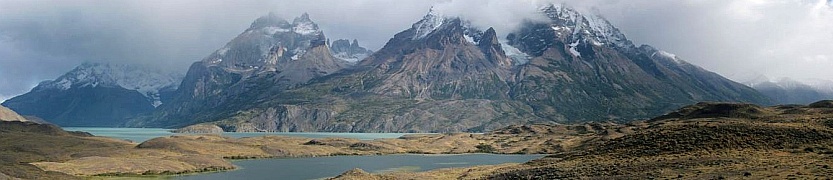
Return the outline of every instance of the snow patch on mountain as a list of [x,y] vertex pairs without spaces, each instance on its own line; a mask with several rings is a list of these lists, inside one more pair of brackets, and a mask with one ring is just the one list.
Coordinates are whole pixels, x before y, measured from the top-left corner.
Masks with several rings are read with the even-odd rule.
[[578,41],[574,41],[576,42],[569,44],[570,48],[569,47],[569,51],[572,55],[576,57],[580,57],[581,56],[580,52],[576,50],[576,46],[580,45]]
[[294,54],[291,58],[292,60],[296,60],[300,59],[301,56],[305,53],[306,53],[306,50],[299,48],[297,48],[292,51],[293,55]]
[[276,27],[271,26],[269,27],[265,27],[263,28],[263,32],[268,35],[273,35],[279,32],[288,32],[291,30],[286,28]]
[[505,54],[513,60],[515,65],[520,65],[528,63],[531,57],[528,54],[524,53],[520,50],[510,45],[505,43],[501,43],[501,47]]
[[473,44],[477,44],[477,43],[473,37],[468,35],[464,35],[464,39],[468,42]]
[[350,62],[357,62],[363,59],[368,57],[368,55],[363,55],[365,54],[359,55],[351,55],[345,52],[341,52],[333,54],[334,56],[334,57]]
[[411,39],[417,40],[426,37],[433,32],[443,25],[443,23],[447,19],[437,12],[431,8],[426,16],[424,16],[422,20],[419,21],[413,25],[413,29],[415,29],[414,37]]
[[224,55],[228,52],[229,48],[227,47],[223,47],[225,48],[220,48],[222,49],[218,50],[218,54],[220,55]]
[[552,29],[560,36],[565,32],[568,32],[571,39],[571,41],[580,40],[587,40],[597,46],[609,44],[619,47],[631,47],[633,46],[617,28],[597,13],[589,12],[580,12],[577,10],[567,7],[563,4],[551,4],[540,9],[549,19],[553,21]]
[[308,35],[316,33],[321,31],[316,27],[316,25],[310,22],[302,22],[294,25],[293,30],[293,32],[303,35]]
[[37,89],[51,89],[68,90],[72,88],[91,87],[119,87],[130,90],[135,90],[145,96],[152,100],[154,106],[161,105],[159,94],[160,90],[167,89],[176,89],[184,76],[174,73],[169,73],[156,69],[133,65],[114,65],[102,63],[84,63],[71,71],[52,81],[45,81],[38,85]]
[[678,64],[682,64],[683,62],[674,54],[670,53],[666,51],[665,51],[660,50],[650,56],[654,56],[658,55],[665,58],[669,59]]
[[292,28],[293,32],[303,35],[319,34],[321,31],[318,27],[318,25],[311,21],[308,14],[304,12],[301,16],[294,19],[292,24]]

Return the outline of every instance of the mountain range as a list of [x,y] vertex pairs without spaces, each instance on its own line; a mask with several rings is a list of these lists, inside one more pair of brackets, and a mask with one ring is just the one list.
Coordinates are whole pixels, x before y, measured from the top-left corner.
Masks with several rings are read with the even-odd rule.
[[[626,121],[656,116],[688,104],[701,101],[728,101],[770,104],[771,100],[755,90],[689,63],[672,54],[646,45],[636,46],[615,27],[599,15],[581,12],[561,4],[552,4],[539,9],[546,21],[525,21],[519,29],[500,38],[494,28],[476,26],[464,18],[447,16],[432,10],[410,27],[393,36],[382,48],[374,52],[359,46],[358,41],[336,40],[331,43],[307,13],[288,21],[272,13],[257,19],[243,32],[220,49],[200,61],[193,63],[176,90],[156,108],[134,113],[129,120],[112,123],[132,127],[157,127],[176,128],[196,124],[216,125],[227,131],[249,132],[260,131],[395,132],[482,132],[514,124],[598,121]],[[22,96],[14,101],[34,107],[43,105],[32,98]],[[32,113],[14,108],[18,106],[8,106],[23,114]]]

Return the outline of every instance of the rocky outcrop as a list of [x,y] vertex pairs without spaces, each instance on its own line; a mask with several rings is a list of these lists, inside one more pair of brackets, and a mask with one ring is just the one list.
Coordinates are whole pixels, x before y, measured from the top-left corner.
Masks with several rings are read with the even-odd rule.
[[194,133],[207,134],[211,134],[224,133],[223,129],[218,126],[211,124],[195,124],[197,125],[186,126],[186,127],[174,130],[171,132],[178,133]]
[[348,61],[357,62],[369,56],[373,53],[372,51],[360,46],[358,40],[353,39],[352,43],[346,39],[338,39],[340,40],[333,41],[330,46],[330,49],[335,57]]

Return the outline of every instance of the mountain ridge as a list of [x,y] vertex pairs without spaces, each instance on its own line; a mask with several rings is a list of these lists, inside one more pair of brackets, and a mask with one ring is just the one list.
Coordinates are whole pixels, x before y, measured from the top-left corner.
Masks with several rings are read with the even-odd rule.
[[[616,28],[599,16],[586,16],[571,8],[553,4],[542,9],[541,15],[551,20],[546,22],[526,21],[520,30],[508,34],[508,42],[502,42],[492,27],[484,31],[472,26],[468,21],[459,17],[447,17],[432,9],[421,19],[408,28],[395,35],[380,49],[354,66],[342,68],[291,86],[277,87],[269,76],[253,76],[245,79],[243,88],[219,89],[214,91],[236,90],[238,94],[218,97],[226,99],[212,108],[222,111],[203,112],[197,116],[180,113],[179,117],[163,115],[172,111],[156,112],[164,116],[148,116],[156,127],[180,127],[196,123],[217,125],[227,131],[249,132],[260,131],[396,132],[480,132],[517,124],[596,121],[625,121],[658,115],[685,105],[700,101],[737,101],[761,103],[769,101],[754,90],[684,61],[672,54],[647,46],[636,47]],[[334,52],[321,50],[318,54],[328,57]],[[138,120],[136,126],[150,125]],[[202,62],[211,62],[212,55]]]
[[[703,101],[727,101],[766,104],[769,100],[755,90],[689,63],[673,54],[646,45],[636,46],[608,21],[596,14],[584,14],[563,4],[553,4],[540,8],[540,15],[548,20],[523,21],[520,28],[500,38],[494,28],[480,29],[464,18],[444,15],[432,9],[422,18],[394,36],[380,49],[372,53],[359,45],[357,41],[337,40],[332,45],[315,22],[305,13],[289,21],[272,13],[256,19],[246,30],[206,57],[192,64],[178,88],[170,93],[168,101],[157,107],[137,113],[118,126],[178,128],[196,124],[220,126],[224,131],[252,132],[271,131],[389,132],[481,132],[511,125],[534,123],[561,123],[595,121],[628,121],[652,117],[691,103]],[[358,62],[347,61],[360,55],[369,55]],[[94,84],[79,87],[104,88],[109,86]],[[85,94],[82,90],[76,96],[86,97],[101,93]]]

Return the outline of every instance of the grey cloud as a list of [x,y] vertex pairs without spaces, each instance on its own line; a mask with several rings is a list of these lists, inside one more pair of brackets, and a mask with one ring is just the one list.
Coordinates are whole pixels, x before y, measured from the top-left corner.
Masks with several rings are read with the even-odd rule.
[[833,71],[827,70],[833,66],[833,51],[829,50],[833,45],[833,9],[830,5],[830,1],[820,0],[729,1],[719,0],[693,0],[671,1],[637,0],[622,1],[612,0],[586,1],[585,6],[596,8],[631,39],[640,44],[648,44],[673,53],[693,63],[739,81],[747,80],[750,75],[764,75],[774,79],[785,77],[800,79],[822,78],[831,79]]

